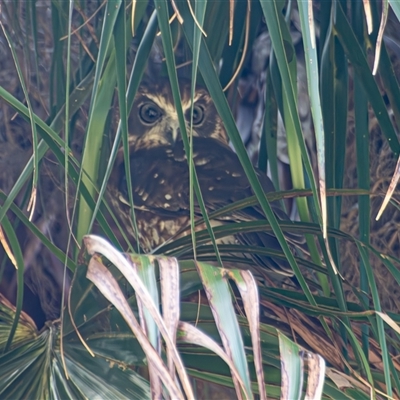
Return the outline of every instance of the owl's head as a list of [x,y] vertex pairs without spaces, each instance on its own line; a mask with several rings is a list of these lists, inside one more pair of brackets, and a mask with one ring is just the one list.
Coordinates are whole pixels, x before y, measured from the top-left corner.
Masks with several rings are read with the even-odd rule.
[[[170,145],[181,139],[178,117],[170,84],[167,79],[160,79],[156,82],[144,81],[138,89],[133,106],[129,121],[130,143],[137,150],[143,148],[149,148],[166,145]],[[180,91],[183,111],[185,118],[187,131],[189,135],[212,138],[224,143],[228,143],[228,138],[221,119],[208,92],[203,87],[197,87],[194,94],[194,102],[192,131],[190,127],[191,89],[190,82],[186,80],[180,80]]]

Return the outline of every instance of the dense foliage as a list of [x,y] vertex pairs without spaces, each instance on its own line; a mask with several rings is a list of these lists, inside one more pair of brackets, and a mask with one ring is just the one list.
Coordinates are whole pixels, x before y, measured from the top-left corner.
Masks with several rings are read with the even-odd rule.
[[[377,223],[375,219],[392,176],[399,151],[400,92],[398,82],[400,7],[395,1],[380,4],[357,1],[292,2],[276,1],[145,1],[54,1],[4,2],[1,6],[0,134],[1,263],[0,300],[0,398],[117,398],[234,396],[270,398],[297,398],[305,393],[311,398],[362,398],[400,395],[398,329],[400,294],[398,222],[400,218],[394,199]],[[231,235],[236,230],[273,230],[283,249],[277,256],[286,257],[294,273],[293,279],[255,278],[238,265],[252,264],[242,255],[272,250],[242,246],[214,246],[206,229],[196,232],[196,252],[190,235],[171,241],[145,256],[136,254],[137,246],[123,247],[107,222],[109,208],[104,196],[118,147],[128,146],[130,108],[143,74],[168,76],[175,98],[179,98],[178,79],[182,76],[207,87],[256,195],[230,207],[240,209],[259,202],[267,217],[262,220],[214,229],[215,235]],[[266,197],[255,176],[252,163],[270,173],[276,188],[295,189]],[[297,222],[285,224],[274,217],[268,201],[280,199]],[[281,230],[304,234],[306,243],[293,253]],[[221,256],[230,268],[215,267]],[[125,258],[119,250],[131,253]]]

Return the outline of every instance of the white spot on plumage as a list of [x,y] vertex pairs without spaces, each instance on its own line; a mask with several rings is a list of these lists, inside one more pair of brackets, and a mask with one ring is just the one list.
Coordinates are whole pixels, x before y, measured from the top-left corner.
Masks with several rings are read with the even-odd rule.
[[164,208],[169,208],[170,206],[170,204],[166,203],[164,203]]
[[207,163],[209,160],[205,158],[201,158],[199,159],[195,159],[195,161],[194,159],[195,165],[199,166],[207,164]]
[[212,187],[211,185],[208,189],[209,191],[213,191],[214,189],[213,185]]
[[172,196],[170,194],[166,194],[165,197],[166,200],[171,200]]
[[156,177],[157,179],[159,175],[157,174],[159,173],[155,173],[153,177],[156,179]]
[[242,175],[239,173],[232,173],[232,177],[239,177]]
[[165,182],[165,180],[163,178],[160,182],[160,184],[164,184]]

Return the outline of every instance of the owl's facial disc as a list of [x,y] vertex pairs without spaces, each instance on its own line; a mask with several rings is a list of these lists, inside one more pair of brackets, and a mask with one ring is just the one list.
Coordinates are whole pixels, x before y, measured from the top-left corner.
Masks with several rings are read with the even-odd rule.
[[[134,139],[135,149],[164,145],[174,145],[181,136],[180,126],[176,109],[173,103],[169,103],[165,97],[148,93],[146,97],[143,101],[137,103],[137,119],[145,130],[145,133]],[[189,135],[199,136],[195,129],[201,126],[205,119],[205,110],[203,106],[195,104],[193,110],[192,129],[190,129],[190,104],[182,101],[182,106],[185,116],[186,128]]]
[[[147,149],[158,146],[171,146],[181,139],[181,134],[177,111],[175,106],[169,81],[165,80],[155,83],[143,82],[138,90],[130,119],[130,136],[129,141],[133,149]],[[192,106],[192,94],[190,82],[183,80],[180,84],[182,110],[184,115],[187,133],[192,136],[199,137],[211,137],[225,143],[229,142],[221,120],[207,91],[200,87],[196,88],[193,98],[193,110]]]

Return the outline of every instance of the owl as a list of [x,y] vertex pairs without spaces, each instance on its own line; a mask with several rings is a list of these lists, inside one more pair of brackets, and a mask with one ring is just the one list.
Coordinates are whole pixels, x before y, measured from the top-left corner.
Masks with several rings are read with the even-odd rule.
[[[123,149],[119,151],[110,181],[108,196],[119,222],[131,243],[137,240],[143,252],[150,252],[172,239],[190,234],[189,168],[180,130],[176,108],[173,100],[171,88],[168,81],[161,80],[156,83],[147,81],[141,84],[134,101],[130,123],[129,149],[131,182],[135,220],[134,224],[129,199],[124,160]],[[193,160],[204,203],[208,214],[218,210],[223,207],[254,195],[251,186],[236,154],[229,146],[226,131],[209,94],[204,88],[197,87],[194,96],[192,129],[190,129],[190,111],[191,107],[190,84],[184,80],[180,85],[182,107],[186,120],[188,134],[192,134],[193,150]],[[243,244],[281,251],[281,247],[271,231],[245,232],[217,239],[220,244]],[[259,206],[251,206],[211,220],[212,227],[265,219],[265,215]],[[266,271],[288,276],[292,276],[292,271],[284,257],[262,255],[246,255],[257,266]],[[275,190],[270,180],[263,172],[255,170],[266,194]],[[274,202],[272,207],[278,219],[290,221],[278,203]],[[198,202],[195,198],[194,207],[196,220],[203,219]],[[199,229],[205,229],[203,224]]]

